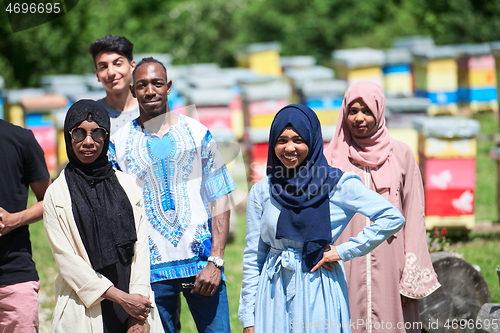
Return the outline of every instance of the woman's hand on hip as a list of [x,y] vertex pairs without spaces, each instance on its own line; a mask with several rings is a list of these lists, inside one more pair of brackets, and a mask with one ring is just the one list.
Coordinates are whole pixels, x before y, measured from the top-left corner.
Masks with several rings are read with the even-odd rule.
[[311,269],[311,273],[312,272],[316,271],[319,267],[322,267],[330,271],[334,271],[334,267],[331,265],[339,265],[338,261],[342,260],[338,254],[335,246],[327,245],[325,248],[322,259]]

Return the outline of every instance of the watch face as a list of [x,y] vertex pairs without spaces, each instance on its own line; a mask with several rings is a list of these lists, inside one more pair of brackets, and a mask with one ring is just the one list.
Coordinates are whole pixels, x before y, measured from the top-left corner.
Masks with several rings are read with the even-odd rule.
[[212,257],[212,256],[208,258],[208,262],[209,261],[213,262],[216,267],[220,268],[224,265],[224,261],[223,258],[217,257]]

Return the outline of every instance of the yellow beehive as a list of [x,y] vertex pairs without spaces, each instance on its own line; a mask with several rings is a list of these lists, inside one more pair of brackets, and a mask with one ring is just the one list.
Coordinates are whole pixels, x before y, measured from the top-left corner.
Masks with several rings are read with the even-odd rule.
[[275,115],[275,113],[271,113],[273,114],[260,114],[250,115],[250,127],[253,128],[270,128],[271,125]]
[[411,149],[418,164],[419,159],[418,152],[418,133],[415,129],[411,128],[393,128],[388,130],[392,138],[407,144]]
[[[421,64],[416,64],[414,67],[415,83],[416,89],[426,91],[432,92],[443,91],[456,91],[458,88],[457,68],[455,64],[455,68],[451,70],[439,69],[435,69],[435,66],[427,67]],[[453,59],[450,61],[454,61]]]
[[458,72],[458,83],[460,86],[473,87],[489,87],[496,86],[497,83],[495,70],[492,68],[490,69],[482,69],[460,70]]
[[383,51],[370,48],[356,48],[354,49],[346,49],[333,51],[332,55],[338,71],[338,75],[340,79],[347,80],[348,86],[360,81],[372,81],[383,87],[383,72],[381,67],[384,61],[384,53]]
[[390,92],[390,94],[394,95],[413,96],[412,83],[412,76],[408,73],[392,73],[384,75],[384,88],[386,92]]
[[282,70],[280,62],[279,45],[280,44],[272,42],[270,43],[259,43],[246,45],[239,50],[236,55],[236,59],[239,67],[248,68],[262,75],[278,75],[282,74]]
[[67,162],[68,158],[67,159],[66,146],[64,136],[64,131],[62,130],[58,130],[57,137],[57,160],[58,166],[61,166]]
[[475,222],[475,215],[460,215],[458,216],[425,216],[425,224],[427,230],[431,230],[437,227],[440,228],[444,227],[461,229],[465,227],[466,229],[471,230],[474,228]]
[[442,138],[426,137],[420,133],[418,140],[420,151],[426,158],[475,158],[477,149],[476,150],[477,144],[476,138]]
[[458,90],[457,68],[457,64],[455,59],[457,50],[450,47],[438,47],[430,49],[422,50],[415,53],[413,66],[414,70],[416,90],[429,92],[454,91]]
[[24,127],[25,123],[24,119],[25,117],[23,108],[18,104],[12,104],[7,106],[6,111],[6,117],[7,121],[15,125],[22,127]]
[[319,119],[321,124],[325,126],[336,125],[338,120],[339,115],[341,110],[339,109],[316,109],[314,110]]

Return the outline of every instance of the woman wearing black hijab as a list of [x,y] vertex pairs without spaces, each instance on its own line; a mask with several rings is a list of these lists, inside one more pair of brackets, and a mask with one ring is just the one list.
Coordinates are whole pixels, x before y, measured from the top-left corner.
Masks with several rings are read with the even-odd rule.
[[112,333],[137,332],[163,332],[160,328],[156,330],[157,314],[153,306],[149,280],[149,252],[147,238],[147,226],[145,222],[142,201],[142,192],[132,177],[113,169],[107,158],[110,121],[107,111],[93,100],[80,100],[71,106],[67,113],[64,125],[64,135],[69,162],[61,174],[47,190],[44,203],[44,223],[53,254],[61,272],[56,280],[57,301],[53,317],[52,332]]
[[[247,233],[243,261],[243,283],[240,300],[239,317],[245,333],[292,332],[350,332],[350,320],[345,273],[341,262],[365,255],[402,227],[404,219],[400,212],[389,202],[381,196],[365,187],[357,175],[329,166],[323,153],[323,142],[319,120],[311,109],[303,105],[293,104],[285,107],[276,114],[270,129],[267,176],[252,187],[247,204]],[[343,244],[332,246],[351,218],[358,211],[375,223],[368,226],[359,234]]]

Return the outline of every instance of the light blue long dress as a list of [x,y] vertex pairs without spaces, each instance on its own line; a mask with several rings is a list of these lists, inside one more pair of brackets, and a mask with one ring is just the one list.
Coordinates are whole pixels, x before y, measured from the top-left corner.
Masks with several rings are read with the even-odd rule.
[[[247,234],[243,260],[243,284],[240,297],[239,318],[244,327],[254,326],[255,333],[318,332],[351,332],[351,325],[356,325],[350,321],[346,279],[342,263],[333,266],[335,271],[330,271],[322,267],[313,273],[301,271],[303,242],[275,238],[277,222],[281,207],[270,195],[270,186],[267,176],[252,187],[248,198],[247,209]],[[335,247],[343,261],[365,255],[403,226],[404,218],[399,211],[388,201],[373,191],[365,187],[358,176],[351,172],[345,172],[330,194],[330,212],[333,243],[357,211],[366,215],[373,223],[347,242]]]

